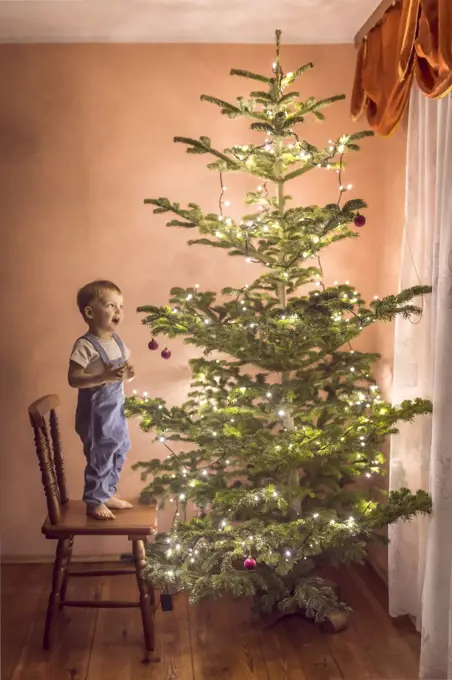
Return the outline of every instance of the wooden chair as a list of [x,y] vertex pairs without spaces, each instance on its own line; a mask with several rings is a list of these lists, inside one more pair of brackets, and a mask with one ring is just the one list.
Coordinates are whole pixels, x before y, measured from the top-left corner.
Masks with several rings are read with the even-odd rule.
[[[140,607],[146,649],[153,652],[155,639],[155,596],[153,587],[145,578],[143,572],[146,563],[145,552],[145,542],[156,530],[156,507],[136,505],[133,509],[115,511],[116,519],[101,521],[87,516],[84,502],[70,500],[66,480],[60,434],[56,410],[61,403],[57,395],[48,395],[34,402],[28,409],[36,446],[48,510],[48,515],[41,529],[47,539],[58,540],[53,571],[52,586],[49,598],[43,640],[43,648],[50,649],[52,641],[52,626],[56,612],[64,607],[78,607],[111,608]],[[72,571],[70,566],[74,537],[82,535],[109,536],[125,535],[132,543],[134,569]],[[106,575],[111,576],[135,573],[137,581],[139,600],[135,602],[123,601],[76,601],[65,599],[69,577],[101,576]]]

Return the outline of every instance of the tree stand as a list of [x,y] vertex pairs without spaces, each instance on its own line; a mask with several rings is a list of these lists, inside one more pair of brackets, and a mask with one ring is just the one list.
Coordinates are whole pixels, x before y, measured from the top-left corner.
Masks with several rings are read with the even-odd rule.
[[[326,633],[338,633],[347,629],[349,621],[349,614],[340,610],[335,610],[329,614],[323,622],[319,624],[319,629]],[[262,629],[268,629],[274,626],[282,619],[295,616],[301,616],[307,619],[304,608],[295,608],[285,611],[275,610],[269,614],[259,618],[255,623]],[[324,579],[326,585],[329,585],[339,599],[339,585],[327,579]]]
[[[323,622],[319,626],[322,631],[326,633],[339,633],[347,629],[349,620],[349,615],[339,610],[331,612]],[[299,608],[283,612],[278,609],[267,616],[262,617],[256,622],[259,627],[263,629],[268,629],[274,626],[282,619],[299,615],[306,618],[304,609]]]

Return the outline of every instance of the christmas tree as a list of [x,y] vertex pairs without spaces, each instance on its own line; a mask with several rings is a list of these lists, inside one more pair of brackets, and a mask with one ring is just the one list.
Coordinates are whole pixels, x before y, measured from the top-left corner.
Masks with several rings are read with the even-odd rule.
[[[138,463],[146,484],[141,500],[174,508],[173,527],[148,548],[148,574],[155,584],[165,589],[188,590],[192,602],[225,595],[252,596],[256,613],[301,610],[319,623],[336,610],[348,610],[321,575],[323,566],[363,561],[368,543],[389,523],[431,511],[429,495],[404,489],[385,495],[373,485],[356,485],[358,478],[384,474],[383,444],[388,436],[397,433],[397,423],[431,411],[431,403],[420,399],[393,406],[383,401],[370,371],[379,355],[353,351],[351,343],[370,323],[390,321],[398,314],[412,318],[422,313],[414,298],[430,291],[423,285],[367,303],[350,282],[326,287],[319,254],[335,241],[357,237],[366,220],[361,211],[367,207],[363,199],[344,200],[348,188],[342,185],[345,154],[359,150],[358,141],[372,133],[360,132],[343,136],[320,149],[304,140],[297,131],[308,115],[323,121],[322,109],[344,97],[303,100],[291,86],[312,64],[284,74],[280,60],[280,32],[276,32],[276,59],[270,76],[233,69],[230,74],[256,81],[261,88],[231,103],[206,95],[201,99],[216,105],[227,118],[248,118],[251,130],[262,134],[259,142],[217,150],[208,137],[174,139],[187,146],[187,152],[210,156],[209,169],[219,174],[220,190],[219,213],[206,213],[194,202],[185,207],[166,198],[146,199],[157,214],[171,213],[170,227],[197,229],[202,236],[188,243],[219,248],[256,265],[257,280],[242,288],[225,288],[219,294],[198,288],[172,288],[169,306],[144,306],[138,309],[153,335],[149,349],[159,348],[155,336],[182,337],[203,351],[190,362],[193,376],[187,402],[171,407],[158,397],[135,396],[127,401],[128,416],[140,416],[140,427],[163,445],[167,457]],[[286,189],[292,180],[320,166],[338,174],[338,199],[327,205],[295,206]],[[239,222],[228,216],[224,182],[225,173],[248,173],[260,184],[244,198],[250,212]],[[162,358],[170,358],[170,349],[163,348]]]

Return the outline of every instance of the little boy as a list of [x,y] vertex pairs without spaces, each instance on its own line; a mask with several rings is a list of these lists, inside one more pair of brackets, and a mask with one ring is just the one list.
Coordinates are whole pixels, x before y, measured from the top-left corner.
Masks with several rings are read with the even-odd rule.
[[116,518],[111,510],[132,508],[131,504],[115,497],[117,483],[130,445],[127,423],[124,413],[124,396],[123,381],[133,379],[135,372],[129,362],[130,352],[115,332],[123,318],[123,298],[120,289],[113,282],[100,280],[85,285],[77,294],[78,308],[88,326],[88,332],[76,341],[71,354],[68,377],[69,385],[79,390],[76,414],[76,431],[82,440],[87,463],[85,471],[84,499],[88,515],[100,520]]

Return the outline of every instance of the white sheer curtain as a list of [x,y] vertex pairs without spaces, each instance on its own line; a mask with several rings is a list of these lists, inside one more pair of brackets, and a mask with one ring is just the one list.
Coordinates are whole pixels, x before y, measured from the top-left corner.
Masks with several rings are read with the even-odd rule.
[[390,489],[406,486],[412,489],[424,488],[432,493],[434,508],[432,517],[390,527],[389,575],[390,613],[394,616],[408,614],[413,616],[422,635],[420,678],[427,680],[452,680],[452,102],[451,94],[441,100],[429,100],[413,86],[410,105],[407,158],[405,223],[402,251],[400,286],[404,288],[419,283],[433,285],[433,294],[423,299],[423,316],[418,324],[400,319],[396,322],[393,403],[399,403],[406,398],[423,397],[433,399],[434,416],[417,419],[414,424],[403,426],[400,434],[391,440]]

